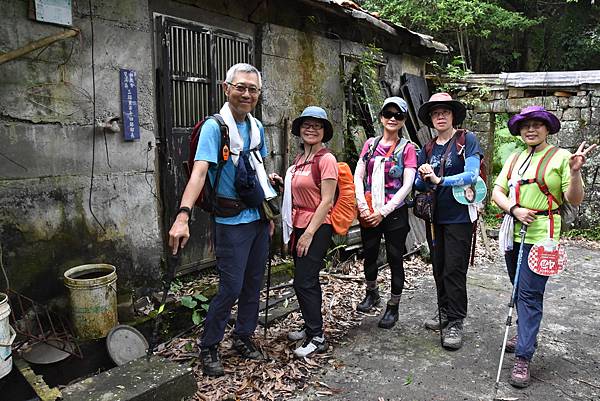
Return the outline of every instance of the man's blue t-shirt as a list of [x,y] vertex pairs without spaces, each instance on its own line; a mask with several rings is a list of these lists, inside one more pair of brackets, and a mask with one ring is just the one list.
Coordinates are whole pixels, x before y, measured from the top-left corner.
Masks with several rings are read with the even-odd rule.
[[[463,205],[457,202],[453,195],[451,186],[437,186],[436,206],[434,216],[434,222],[437,224],[448,224],[471,223],[467,205]],[[453,144],[445,163],[444,172],[444,176],[450,176],[462,173],[464,172],[465,164],[464,159],[477,154],[481,157],[483,153],[476,137],[472,132],[467,132],[465,138],[464,155],[457,152],[457,146]],[[446,148],[454,141],[450,140],[446,144],[442,145],[435,144],[432,150],[431,157],[428,163],[432,166],[436,175],[440,177],[440,162]],[[428,162],[424,146],[418,153],[418,166]]]
[[[220,148],[220,131],[218,123],[213,119],[208,119],[202,126],[199,138],[195,159],[209,162],[208,176],[214,186],[217,169],[218,155]],[[234,187],[235,171],[235,164],[234,166],[231,156],[224,166],[220,176],[219,185],[217,192],[220,196],[231,198],[239,198]],[[238,215],[231,217],[214,217],[217,223],[233,225],[252,222],[260,219],[260,215],[257,208],[251,208],[241,211]],[[249,150],[250,140],[250,123],[247,118],[244,122],[236,123],[238,131],[244,143],[244,150]],[[264,129],[261,123],[255,119],[259,129],[260,133],[262,147],[260,149],[260,153],[263,158],[267,155],[268,150],[264,135]]]

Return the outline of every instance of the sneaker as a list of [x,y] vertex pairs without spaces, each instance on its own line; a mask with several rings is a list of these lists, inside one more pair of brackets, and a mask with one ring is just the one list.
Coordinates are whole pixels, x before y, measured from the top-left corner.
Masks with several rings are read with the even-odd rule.
[[[425,328],[432,330],[440,330],[440,316],[439,318],[438,313],[437,310],[433,317],[424,321],[424,324]],[[442,328],[445,328],[448,324],[448,318],[446,312],[442,309],[440,312],[441,318]]]
[[524,388],[528,386],[530,381],[529,365],[529,361],[525,359],[520,357],[515,357],[515,363],[512,370],[510,380],[509,378],[509,383],[515,387]]
[[325,340],[324,336],[316,337],[308,337],[301,346],[295,349],[294,353],[296,357],[301,358],[306,357],[314,353],[321,353],[327,350],[328,346]]
[[370,312],[373,307],[377,306],[380,302],[380,297],[378,289],[372,290],[366,290],[366,295],[364,299],[357,305],[356,310],[362,312]]
[[300,329],[301,330],[288,332],[287,336],[288,340],[293,341],[297,341],[305,339],[307,337],[305,325]]
[[200,355],[201,362],[204,375],[216,377],[224,375],[224,369],[219,356],[217,345],[205,348],[201,348]]
[[243,358],[255,360],[260,360],[265,359],[263,355],[257,348],[249,337],[244,336],[240,336],[233,334],[233,347]]
[[456,350],[462,348],[463,338],[463,327],[462,320],[457,320],[448,323],[448,326],[444,329],[443,340],[443,347],[449,349]]
[[[518,335],[514,335],[511,339],[508,340],[505,348],[505,352],[508,353],[515,353],[518,340]],[[534,344],[534,348],[535,346],[537,349],[538,344],[537,339]]]

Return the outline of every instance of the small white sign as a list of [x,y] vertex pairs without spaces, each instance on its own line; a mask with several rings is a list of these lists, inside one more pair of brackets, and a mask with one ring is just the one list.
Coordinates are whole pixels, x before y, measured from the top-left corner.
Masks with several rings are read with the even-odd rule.
[[37,21],[57,24],[61,25],[72,26],[72,0],[35,0],[35,15]]

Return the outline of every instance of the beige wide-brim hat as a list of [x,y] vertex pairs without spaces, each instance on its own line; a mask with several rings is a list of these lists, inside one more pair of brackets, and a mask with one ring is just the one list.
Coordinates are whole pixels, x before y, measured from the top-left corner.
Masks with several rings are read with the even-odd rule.
[[451,109],[453,113],[453,125],[457,126],[461,124],[466,117],[466,107],[462,102],[455,100],[447,93],[443,92],[432,95],[428,102],[422,104],[419,109],[418,114],[419,119],[426,125],[431,128],[433,128],[433,124],[430,115],[430,111],[435,107],[443,105]]

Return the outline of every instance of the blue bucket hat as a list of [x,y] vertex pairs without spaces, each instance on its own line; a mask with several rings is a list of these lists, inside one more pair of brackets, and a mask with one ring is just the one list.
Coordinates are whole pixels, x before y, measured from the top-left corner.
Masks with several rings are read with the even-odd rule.
[[325,110],[319,107],[315,106],[307,106],[304,110],[299,117],[293,120],[292,125],[292,134],[296,136],[300,136],[300,126],[305,119],[309,118],[316,119],[322,122],[324,127],[324,136],[322,142],[328,142],[333,136],[333,129],[332,125],[328,119]]

